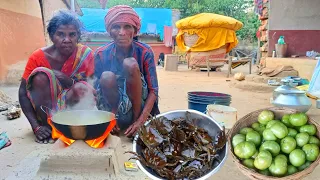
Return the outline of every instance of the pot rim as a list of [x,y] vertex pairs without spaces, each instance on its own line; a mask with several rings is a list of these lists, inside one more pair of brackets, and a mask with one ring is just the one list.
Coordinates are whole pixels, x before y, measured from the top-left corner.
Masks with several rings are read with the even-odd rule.
[[[229,114],[237,113],[237,109],[233,107],[229,106],[222,105],[218,104],[211,104],[207,105],[207,108],[206,108],[208,112],[212,112],[221,113],[226,114],[224,113],[228,114],[231,113]],[[222,110],[218,108],[220,108],[225,108]]]
[[[110,123],[110,121],[115,120],[115,114],[112,113],[107,111],[97,110],[66,110],[64,111],[59,111],[51,115],[51,121],[56,124],[62,125],[75,127],[88,126],[98,125],[108,123]],[[55,118],[58,114],[71,113],[76,113],[79,112],[94,113],[92,114],[99,112],[99,113],[103,113],[111,117],[105,119],[105,122],[93,123],[89,124],[90,122],[89,120],[88,124],[77,125],[71,124],[67,124],[59,122],[56,122],[54,116]]]

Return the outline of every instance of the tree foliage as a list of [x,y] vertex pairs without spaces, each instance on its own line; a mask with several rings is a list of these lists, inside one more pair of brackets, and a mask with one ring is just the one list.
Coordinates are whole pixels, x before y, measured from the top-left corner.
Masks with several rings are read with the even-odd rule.
[[[205,12],[219,14],[227,16],[232,17],[240,21],[244,24],[243,28],[237,32],[238,37],[242,39],[246,39],[251,41],[255,41],[256,39],[255,35],[259,25],[259,21],[257,16],[250,10],[250,6],[252,10],[253,0],[108,0],[107,8],[117,5],[121,4],[125,4],[131,6],[135,8],[162,8],[179,9],[181,13],[181,18],[182,18]],[[96,8],[102,8],[99,4],[98,0],[78,0],[81,7]]]

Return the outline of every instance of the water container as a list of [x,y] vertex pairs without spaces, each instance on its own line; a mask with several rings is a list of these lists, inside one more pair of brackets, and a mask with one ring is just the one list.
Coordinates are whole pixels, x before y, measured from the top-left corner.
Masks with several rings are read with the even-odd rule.
[[278,40],[278,44],[283,44],[281,45],[285,44],[284,36],[280,36]]
[[221,124],[219,125],[225,126],[226,129],[231,129],[237,120],[237,109],[234,109],[236,108],[220,105],[216,105],[210,104],[212,105],[208,105],[206,109],[207,109],[207,115],[208,115]]

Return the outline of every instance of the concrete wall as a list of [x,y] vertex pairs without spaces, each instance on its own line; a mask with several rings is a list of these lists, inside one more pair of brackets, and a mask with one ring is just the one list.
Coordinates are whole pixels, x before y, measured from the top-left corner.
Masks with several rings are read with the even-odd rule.
[[155,62],[157,63],[160,53],[168,54],[172,54],[172,48],[170,47],[166,47],[164,43],[148,43],[151,47],[154,53]]
[[17,13],[25,14],[36,17],[41,18],[41,13],[40,9],[39,2],[38,0],[1,0],[0,3],[0,8],[3,9]]
[[269,17],[269,46],[268,51],[270,56],[274,50],[279,36],[283,35],[285,36],[285,40],[288,45],[288,52],[287,56],[296,55],[302,56],[306,54],[306,51],[315,50],[320,52],[320,41],[315,41],[320,39],[320,9],[319,11],[320,4],[320,0],[274,0],[270,2]]
[[0,0],[0,42],[0,81],[4,80],[7,74],[8,70],[10,66],[24,60],[27,60],[31,53],[38,48],[43,47],[45,44],[43,29],[43,25],[41,17],[41,12],[39,2],[38,0]]
[[310,81],[312,77],[317,61],[304,58],[267,58],[266,63],[266,67],[269,68],[275,68],[275,67],[283,65],[284,66],[291,66],[296,70],[298,71],[300,77],[302,78],[306,78]]
[[[155,61],[157,63],[160,53],[168,54],[172,54],[172,47],[166,47],[164,43],[160,42],[159,43],[153,42],[145,42],[147,44],[151,47],[154,53]],[[101,42],[80,42],[85,45],[86,45],[91,48],[91,49],[95,51],[97,48],[102,46],[108,42],[104,42],[100,41]],[[143,42],[145,41],[141,41]]]
[[320,0],[270,0],[270,12],[269,29],[272,30],[320,30],[320,13],[319,9],[320,5]]

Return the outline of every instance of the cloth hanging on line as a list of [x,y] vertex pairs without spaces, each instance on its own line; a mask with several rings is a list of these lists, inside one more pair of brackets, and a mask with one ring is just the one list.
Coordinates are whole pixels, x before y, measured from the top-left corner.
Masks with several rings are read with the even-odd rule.
[[263,0],[255,0],[254,3],[254,9],[255,13],[260,15],[261,16],[262,16],[263,4]]
[[173,32],[173,27],[171,26],[164,26],[164,43],[166,47],[171,47],[173,44],[172,36]]

